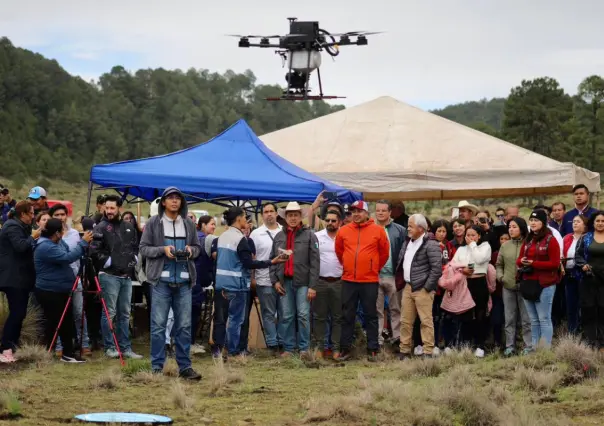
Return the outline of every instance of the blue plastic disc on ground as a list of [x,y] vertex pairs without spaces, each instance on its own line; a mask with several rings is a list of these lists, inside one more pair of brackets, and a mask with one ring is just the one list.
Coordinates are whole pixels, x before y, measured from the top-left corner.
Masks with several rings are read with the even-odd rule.
[[123,423],[146,424],[172,424],[172,419],[166,416],[138,413],[90,413],[86,414],[76,415],[75,418],[81,421],[95,423]]

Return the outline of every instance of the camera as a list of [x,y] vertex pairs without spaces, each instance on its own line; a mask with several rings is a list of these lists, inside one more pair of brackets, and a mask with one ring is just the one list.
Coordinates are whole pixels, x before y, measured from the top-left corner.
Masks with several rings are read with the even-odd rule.
[[484,224],[485,224],[489,221],[486,220],[488,219],[484,217],[480,217],[479,219],[478,217],[479,223]]
[[531,274],[534,270],[535,269],[531,266],[523,266],[518,270],[519,274]]
[[177,250],[172,252],[175,257],[177,262],[179,262],[188,261],[190,256],[189,252],[186,250]]

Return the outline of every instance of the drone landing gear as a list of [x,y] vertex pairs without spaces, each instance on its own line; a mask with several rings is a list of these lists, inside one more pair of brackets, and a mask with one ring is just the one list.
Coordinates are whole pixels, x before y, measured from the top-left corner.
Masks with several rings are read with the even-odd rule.
[[283,91],[283,95],[278,98],[265,98],[270,101],[283,100],[289,100],[293,101],[306,100],[319,100],[344,98],[346,97],[325,95],[323,93],[320,71],[316,68],[319,86],[319,95],[310,95],[311,89],[309,88],[310,72],[291,70],[285,75],[285,78],[288,83],[287,89]]

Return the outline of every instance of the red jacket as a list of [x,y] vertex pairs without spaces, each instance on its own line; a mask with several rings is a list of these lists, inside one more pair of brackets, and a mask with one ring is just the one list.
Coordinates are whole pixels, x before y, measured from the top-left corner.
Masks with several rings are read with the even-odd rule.
[[[341,228],[337,234],[335,244],[335,252],[343,268],[342,280],[356,282],[379,283],[379,271],[384,267],[390,256],[390,244],[384,228],[374,223],[373,218],[360,225],[353,222]],[[396,265],[398,253],[392,253],[394,267]]]
[[563,241],[563,254],[564,258],[566,258],[569,250],[573,242],[574,238],[574,234],[568,234],[564,236]]
[[556,239],[549,230],[545,237],[538,241],[534,240],[530,241],[528,250],[526,240],[521,247],[518,258],[516,263],[519,268],[523,267],[521,260],[524,256],[533,261],[532,266],[533,271],[522,275],[522,280],[535,280],[539,281],[542,287],[548,287],[557,284],[560,279],[559,269],[560,267],[560,248]]

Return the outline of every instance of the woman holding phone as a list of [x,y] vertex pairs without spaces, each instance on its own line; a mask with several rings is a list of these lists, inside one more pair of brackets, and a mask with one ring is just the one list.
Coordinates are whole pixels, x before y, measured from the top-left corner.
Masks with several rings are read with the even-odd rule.
[[467,265],[463,270],[464,275],[466,275],[468,288],[473,299],[476,305],[473,309],[472,320],[462,327],[463,340],[472,343],[475,348],[475,356],[482,359],[485,355],[485,344],[487,336],[489,324],[487,317],[489,295],[489,291],[487,281],[487,274],[489,263],[491,259],[491,247],[488,242],[483,241],[484,233],[483,228],[477,225],[473,225],[466,228],[464,242],[456,251],[452,262]]

